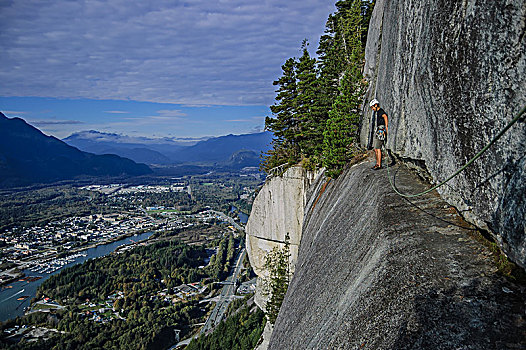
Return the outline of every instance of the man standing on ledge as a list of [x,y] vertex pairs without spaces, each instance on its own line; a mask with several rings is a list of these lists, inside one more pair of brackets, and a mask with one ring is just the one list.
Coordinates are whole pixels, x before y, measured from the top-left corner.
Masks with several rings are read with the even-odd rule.
[[376,170],[381,169],[382,157],[382,153],[381,149],[385,141],[387,136],[388,126],[388,117],[385,111],[381,107],[380,109],[379,101],[375,99],[370,101],[370,106],[372,110],[376,113],[376,131],[374,136],[373,145],[374,150],[376,158],[376,163],[373,169]]

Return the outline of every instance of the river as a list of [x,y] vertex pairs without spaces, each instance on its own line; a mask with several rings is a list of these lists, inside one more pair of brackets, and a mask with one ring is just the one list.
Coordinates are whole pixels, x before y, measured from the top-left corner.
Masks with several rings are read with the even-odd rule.
[[[37,273],[27,270],[23,270],[26,276],[34,277],[38,276],[43,278],[31,282],[23,281],[18,281],[7,284],[13,288],[2,287],[0,291],[0,321],[4,321],[10,319],[23,315],[25,307],[29,306],[31,299],[36,296],[36,291],[39,286],[52,275],[57,274],[65,268],[79,264],[89,259],[105,256],[114,251],[119,247],[126,244],[132,243],[131,240],[135,242],[149,238],[154,232],[147,232],[129,237],[107,244],[101,245],[82,251],[87,256],[79,256],[72,262],[64,266],[58,270],[52,273]],[[21,296],[30,296],[22,301],[16,300]]]
[[232,205],[230,211],[231,213],[237,211],[238,211],[238,214],[239,220],[241,223],[246,224],[249,216],[247,214],[240,210],[236,207]]

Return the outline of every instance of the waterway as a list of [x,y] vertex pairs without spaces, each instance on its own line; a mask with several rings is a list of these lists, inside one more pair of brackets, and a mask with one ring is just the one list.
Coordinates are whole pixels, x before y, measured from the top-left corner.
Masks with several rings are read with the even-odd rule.
[[[23,271],[26,276],[36,277],[38,276],[43,278],[31,282],[23,281],[18,281],[7,284],[13,288],[1,287],[0,294],[0,321],[11,319],[24,314],[24,309],[29,306],[32,298],[36,296],[36,290],[41,284],[51,276],[58,273],[64,269],[84,262],[89,259],[101,257],[111,253],[121,246],[135,242],[148,239],[154,232],[148,232],[129,237],[107,244],[101,245],[81,251],[87,255],[78,257],[70,263],[51,273],[38,273],[27,270]],[[17,300],[20,296],[29,296],[26,299],[21,301]]]
[[238,208],[232,205],[230,211],[231,213],[236,211],[237,210],[238,215],[240,223],[246,224],[248,220],[249,215],[240,210],[238,210]]

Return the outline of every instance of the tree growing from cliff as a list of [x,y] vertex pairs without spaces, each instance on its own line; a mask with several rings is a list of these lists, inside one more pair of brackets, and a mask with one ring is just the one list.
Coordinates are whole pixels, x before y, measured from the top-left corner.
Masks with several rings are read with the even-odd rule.
[[358,144],[357,132],[360,118],[360,102],[365,91],[362,73],[366,36],[374,2],[369,0],[342,0],[335,3],[337,11],[327,19],[325,34],[321,37],[317,51],[318,59],[312,58],[307,50],[308,44],[305,39],[301,45],[302,55],[299,59],[289,58],[282,67],[284,75],[273,83],[279,86],[275,104],[270,107],[274,117],[267,117],[265,123],[266,129],[274,132],[273,149],[265,155],[261,168],[267,172],[274,167],[287,164],[292,165],[303,159],[303,166],[310,167],[325,166],[335,176],[340,173],[351,152]]
[[290,237],[287,232],[285,239],[285,242],[283,248],[276,247],[265,256],[265,267],[269,273],[269,275],[264,281],[266,292],[265,292],[269,298],[266,305],[266,314],[267,318],[271,324],[275,323],[289,285],[291,275],[290,268]]
[[272,143],[272,148],[264,157],[262,168],[268,170],[284,163],[288,163],[292,164],[298,161],[300,152],[299,145],[297,140],[299,135],[299,117],[297,111],[296,105],[298,93],[297,88],[297,80],[296,76],[297,62],[296,58],[289,58],[282,67],[283,74],[280,78],[273,82],[273,85],[278,86],[277,90],[276,101],[270,108],[275,118],[266,117],[265,122],[266,129],[272,131],[274,135]]
[[360,120],[360,110],[362,97],[365,92],[366,85],[361,72],[364,55],[362,45],[362,34],[364,23],[361,0],[345,1],[345,8],[339,1],[339,15],[337,21],[343,29],[340,34],[341,38],[341,55],[345,69],[338,88],[339,94],[336,98],[329,113],[329,118],[326,123],[324,133],[322,160],[322,164],[326,167],[328,176],[334,178],[340,175],[347,161],[357,153],[359,140],[358,133],[358,128]]

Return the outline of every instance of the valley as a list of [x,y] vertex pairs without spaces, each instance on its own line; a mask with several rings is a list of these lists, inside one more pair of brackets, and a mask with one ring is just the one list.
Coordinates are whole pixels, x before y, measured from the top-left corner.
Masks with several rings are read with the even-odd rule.
[[[193,175],[176,178],[155,176],[113,183],[72,184],[3,191],[0,197],[0,217],[5,217],[0,234],[2,278],[0,301],[1,328],[0,341],[11,346],[29,341],[39,345],[64,336],[63,342],[77,342],[67,335],[71,322],[108,325],[129,320],[131,316],[130,292],[138,300],[148,300],[151,314],[171,307],[181,311],[181,303],[193,310],[184,317],[178,316],[155,331],[150,331],[147,342],[159,342],[168,347],[199,330],[190,325],[202,323],[205,328],[199,332],[212,331],[223,317],[231,301],[247,294],[236,294],[237,288],[243,282],[245,293],[250,293],[251,270],[244,253],[244,227],[257,187],[262,183],[259,173],[227,173],[211,172],[204,175]],[[106,261],[122,261],[123,266],[129,266],[139,251],[172,250],[174,264],[162,265],[163,258],[155,258],[151,263],[160,264],[152,275],[143,275],[144,269],[108,272],[103,267]],[[112,278],[98,287],[102,280],[86,282],[92,272],[97,276],[108,273]],[[77,282],[74,271],[88,269],[85,282]],[[177,336],[167,335],[168,329],[178,329]],[[196,257],[185,263],[186,253]],[[141,324],[149,322],[147,314]],[[220,281],[226,281],[224,292]],[[73,317],[72,311],[83,317]],[[47,322],[50,317],[55,321]],[[83,333],[78,329],[75,334]]]

